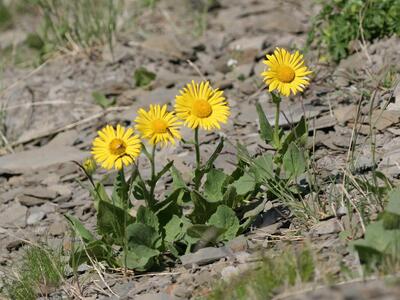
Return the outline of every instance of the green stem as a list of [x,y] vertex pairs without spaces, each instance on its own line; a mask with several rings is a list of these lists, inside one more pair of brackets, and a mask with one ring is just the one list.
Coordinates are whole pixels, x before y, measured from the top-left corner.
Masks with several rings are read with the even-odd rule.
[[155,201],[155,198],[154,193],[156,184],[155,165],[155,161],[156,145],[153,145],[150,162],[151,164],[151,179],[150,194],[152,205]]
[[275,102],[276,106],[275,117],[274,134],[274,138],[275,148],[278,149],[280,148],[280,144],[279,129],[280,108],[280,101],[277,101]]
[[199,127],[195,128],[194,136],[195,142],[196,161],[196,168],[199,170],[201,166],[200,151],[199,139],[198,135],[199,129],[197,128]]

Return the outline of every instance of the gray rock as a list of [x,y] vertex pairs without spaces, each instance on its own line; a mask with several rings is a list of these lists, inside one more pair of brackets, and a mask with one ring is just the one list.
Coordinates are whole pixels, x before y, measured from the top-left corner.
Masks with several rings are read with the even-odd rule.
[[46,187],[36,186],[38,187],[31,188],[27,188],[23,190],[23,194],[29,196],[36,197],[34,198],[49,199],[53,199],[57,196],[57,192],[53,190],[45,188]]
[[172,300],[172,299],[168,294],[164,293],[146,293],[148,294],[143,294],[135,296],[134,300]]
[[63,146],[51,146],[51,145],[6,155],[0,157],[0,173],[7,173],[24,172],[33,169],[44,168],[53,165],[76,160],[77,161],[81,161],[89,155],[87,152],[83,152],[73,147]]
[[226,266],[221,272],[222,279],[227,282],[229,282],[233,277],[238,275],[239,273],[239,269],[237,267],[231,266]]
[[312,228],[310,232],[313,235],[324,235],[336,233],[340,232],[342,230],[341,226],[339,222],[336,218],[332,218],[332,219],[327,220],[319,223]]
[[27,207],[30,207],[39,205],[44,204],[47,200],[42,198],[38,198],[30,196],[24,195],[20,195],[16,197],[16,200],[21,204]]
[[26,221],[27,225],[32,225],[37,223],[42,220],[45,216],[46,214],[44,212],[40,211],[33,211],[28,217]]
[[215,248],[213,247],[207,247],[201,249],[194,253],[186,254],[180,257],[180,259],[185,268],[190,268],[194,265],[198,265],[198,266],[207,264],[218,260],[222,258],[232,256],[232,251],[226,247]]
[[18,227],[25,227],[26,223],[25,224],[26,220],[27,208],[17,202],[15,203],[14,203],[3,211],[0,215],[0,226],[5,227],[13,226]]

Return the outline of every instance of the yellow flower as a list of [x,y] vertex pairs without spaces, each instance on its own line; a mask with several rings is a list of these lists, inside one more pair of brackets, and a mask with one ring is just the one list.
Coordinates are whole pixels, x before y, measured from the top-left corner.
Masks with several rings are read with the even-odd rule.
[[92,158],[94,157],[88,157],[83,161],[82,165],[86,173],[90,176],[96,171],[97,166],[96,165],[96,161]]
[[267,55],[267,60],[263,61],[269,68],[261,74],[264,78],[264,80],[269,86],[269,91],[278,90],[283,96],[289,96],[291,92],[295,95],[298,91],[302,92],[305,87],[309,84],[309,78],[306,76],[312,73],[304,64],[303,56],[297,51],[293,54],[289,53],[286,49],[281,48],[277,48],[272,55]]
[[230,110],[222,91],[215,89],[215,90],[211,88],[209,82],[202,82],[199,84],[193,81],[180,91],[180,95],[176,96],[175,108],[177,116],[185,121],[185,125],[193,129],[200,127],[201,129],[210,130],[216,128],[220,129],[220,123],[226,123],[230,114]]
[[146,112],[143,108],[138,110],[138,115],[135,121],[138,124],[135,127],[140,133],[143,139],[148,139],[151,145],[155,145],[159,143],[166,145],[170,142],[171,144],[175,144],[175,139],[181,140],[181,136],[179,132],[179,127],[181,124],[173,113],[167,111],[167,105],[159,106],[161,105],[150,105],[150,110]]
[[98,136],[94,139],[91,153],[93,154],[95,160],[105,169],[111,169],[114,167],[119,170],[121,169],[123,165],[127,166],[133,163],[140,153],[141,149],[141,142],[138,136],[133,134],[133,128],[126,128],[118,124],[115,131],[114,126],[108,125],[98,132]]

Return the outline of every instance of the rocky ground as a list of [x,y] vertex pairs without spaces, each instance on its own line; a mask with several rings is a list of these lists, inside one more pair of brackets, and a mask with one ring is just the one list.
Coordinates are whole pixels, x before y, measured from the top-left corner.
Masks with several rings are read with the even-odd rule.
[[[1,104],[5,109],[6,145],[0,152],[0,277],[21,257],[23,246],[31,241],[44,240],[51,245],[68,245],[68,228],[63,214],[73,214],[90,227],[95,225],[95,212],[88,192],[76,179],[85,180],[74,161],[80,161],[88,156],[92,140],[97,130],[106,124],[120,122],[129,125],[135,117],[137,108],[153,103],[171,103],[180,88],[190,80],[205,77],[225,92],[232,110],[230,121],[221,132],[203,134],[205,157],[212,149],[220,133],[230,141],[216,163],[219,168],[232,169],[231,161],[235,160],[235,142],[239,140],[254,154],[268,150],[268,145],[259,140],[254,102],[259,101],[273,121],[273,105],[264,90],[260,74],[263,69],[262,57],[277,46],[292,48],[304,46],[311,16],[319,9],[310,1],[283,0],[279,1],[221,0],[219,6],[211,8],[208,14],[206,31],[200,36],[193,35],[193,15],[187,13],[188,5],[176,5],[177,1],[161,1],[154,11],[139,17],[140,30],[128,30],[120,34],[112,56],[106,48],[95,51],[89,56],[82,54],[70,54],[54,57],[39,68],[29,70],[16,68],[5,69],[2,78]],[[207,294],[213,285],[250,266],[257,258],[260,250],[277,251],[288,244],[311,244],[325,273],[337,274],[343,264],[357,273],[360,266],[339,233],[350,226],[360,228],[359,220],[349,218],[334,198],[340,188],[332,179],[347,166],[351,142],[357,145],[354,158],[360,174],[373,166],[369,138],[369,119],[370,98],[374,96],[372,120],[376,125],[376,159],[380,169],[395,182],[400,173],[400,154],[398,147],[400,140],[400,91],[393,90],[393,85],[384,86],[388,68],[399,70],[400,39],[393,37],[367,45],[355,45],[355,53],[334,67],[318,61],[316,50],[306,54],[306,62],[314,72],[311,84],[304,95],[285,101],[280,125],[287,129],[305,114],[310,121],[310,147],[314,147],[315,168],[325,209],[319,212],[320,222],[307,229],[299,227],[284,215],[278,213],[275,204],[267,203],[258,228],[220,248],[206,248],[184,257],[173,268],[125,277],[118,273],[106,273],[102,279],[90,265],[80,269],[84,297],[88,299],[184,299]],[[304,294],[287,292],[282,295],[285,299],[398,299],[399,287],[385,288],[383,281],[367,281],[313,290],[308,287]],[[193,162],[192,148],[187,147],[166,148],[157,154],[159,161],[174,160],[184,173]],[[146,89],[134,86],[133,73],[140,66],[157,73],[157,79]],[[100,108],[91,97],[94,90],[116,98],[116,105],[107,109]],[[141,160],[141,167],[148,172],[148,165]],[[113,175],[109,177],[107,188],[111,188]],[[353,129],[356,125],[358,134],[356,140]],[[166,188],[160,184],[158,193]],[[97,179],[105,174],[100,172]]]

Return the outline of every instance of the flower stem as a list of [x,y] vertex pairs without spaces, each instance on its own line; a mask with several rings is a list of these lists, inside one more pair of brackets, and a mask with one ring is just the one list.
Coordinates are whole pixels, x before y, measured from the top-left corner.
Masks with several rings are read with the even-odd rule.
[[196,160],[196,168],[199,170],[201,167],[200,150],[199,139],[198,134],[199,130],[198,127],[196,127],[194,133],[195,144]]
[[277,101],[275,102],[276,106],[275,117],[274,134],[274,140],[275,148],[278,149],[280,148],[280,144],[279,129],[280,108],[280,101]]
[[151,202],[152,204],[155,202],[155,198],[154,194],[156,183],[155,166],[155,161],[156,145],[153,145],[150,162],[151,164],[151,181],[150,192]]

